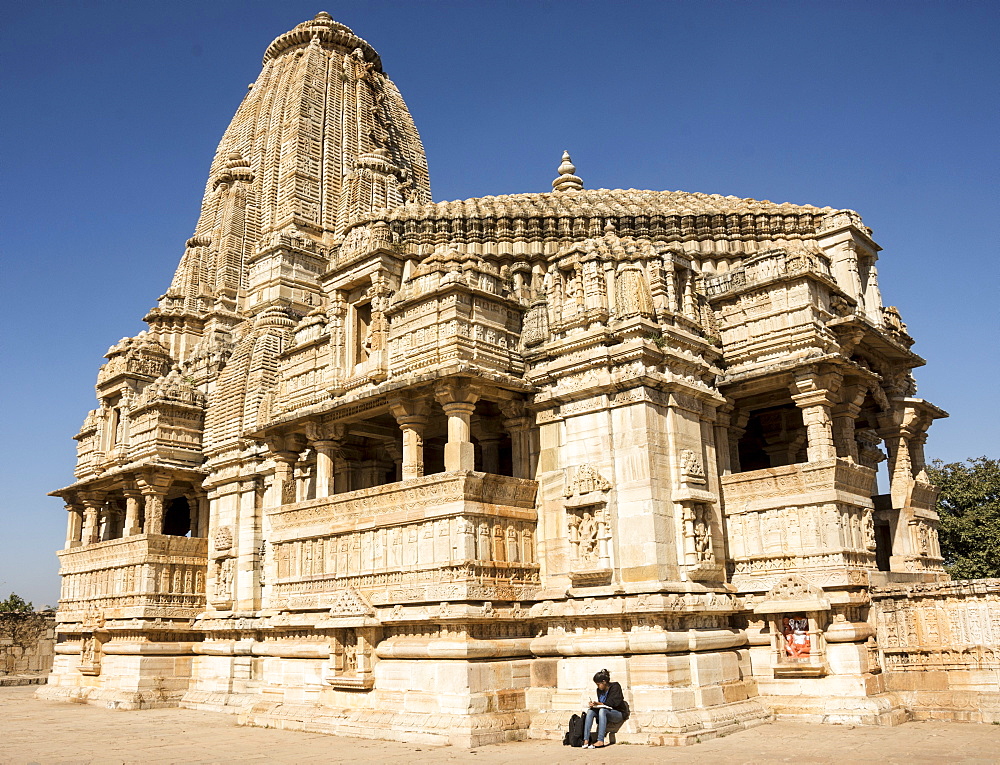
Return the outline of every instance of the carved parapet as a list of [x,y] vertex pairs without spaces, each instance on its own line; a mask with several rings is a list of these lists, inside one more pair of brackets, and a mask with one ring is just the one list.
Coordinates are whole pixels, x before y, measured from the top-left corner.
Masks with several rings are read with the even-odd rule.
[[871,498],[875,488],[875,470],[855,464],[845,459],[837,458],[820,462],[804,463],[737,473],[721,477],[724,498],[728,514],[736,508],[751,509],[794,504],[798,501],[826,499],[859,502],[868,507],[872,506]]
[[191,618],[204,607],[207,554],[207,539],[141,534],[59,552],[62,587],[58,619],[65,624],[83,620],[89,610],[100,609],[107,619],[164,618]]
[[308,501],[270,510],[274,565],[270,606],[290,610],[310,610],[330,601],[331,595],[350,585],[370,604],[477,599],[496,601],[523,600],[538,588],[539,570],[535,545],[536,512],[534,506],[537,482],[488,474],[467,472],[438,474]]
[[872,494],[875,487],[875,471],[838,458],[824,461],[798,464],[734,474],[720,477],[724,502],[734,583],[748,589],[768,589],[783,573],[808,572],[810,580],[832,585],[866,584],[869,570],[875,569],[875,543]]
[[963,670],[1000,670],[1000,578],[913,584],[894,584],[874,588],[870,591],[878,642],[888,671]]
[[821,253],[804,250],[789,251],[784,249],[774,249],[762,253],[746,260],[740,267],[705,280],[705,289],[710,299],[733,296],[747,289],[758,288],[766,283],[787,278],[810,274],[832,284],[833,282],[828,258]]

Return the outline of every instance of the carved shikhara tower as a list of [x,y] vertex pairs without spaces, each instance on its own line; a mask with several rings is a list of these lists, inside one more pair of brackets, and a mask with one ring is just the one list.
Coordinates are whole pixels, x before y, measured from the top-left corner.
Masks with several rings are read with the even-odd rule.
[[[372,736],[470,744],[559,733],[601,666],[624,684],[634,713],[619,736],[647,742],[680,742],[768,720],[775,710],[834,721],[893,722],[907,716],[884,668],[904,672],[915,633],[877,619],[878,585],[945,580],[936,540],[935,492],[924,475],[923,444],[928,425],[945,412],[916,397],[911,370],[922,364],[895,309],[883,307],[876,274],[877,246],[855,212],[682,192],[584,189],[567,154],[551,191],[432,204],[423,147],[405,104],[369,44],[323,13],[276,39],[215,155],[197,225],[169,289],[145,318],[150,330],[112,346],[97,379],[99,404],[80,429],[76,482],[58,492],[69,512],[55,671],[41,694],[134,708],[171,704],[239,712],[243,721]],[[880,445],[888,452],[891,492],[875,497]]]

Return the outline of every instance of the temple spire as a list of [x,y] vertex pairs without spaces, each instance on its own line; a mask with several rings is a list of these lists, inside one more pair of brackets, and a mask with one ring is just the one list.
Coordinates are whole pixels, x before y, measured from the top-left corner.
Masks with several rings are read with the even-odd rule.
[[583,190],[583,184],[582,179],[575,175],[576,168],[572,163],[570,155],[568,151],[564,151],[562,155],[562,162],[558,168],[559,176],[552,183],[553,190],[559,192]]

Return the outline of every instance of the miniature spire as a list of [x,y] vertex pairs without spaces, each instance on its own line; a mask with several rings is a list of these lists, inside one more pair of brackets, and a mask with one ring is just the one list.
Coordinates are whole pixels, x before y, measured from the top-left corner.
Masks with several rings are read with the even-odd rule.
[[552,182],[553,190],[558,192],[573,191],[578,191],[583,189],[583,184],[582,179],[575,175],[576,168],[572,163],[570,155],[567,150],[562,153],[562,162],[558,168],[559,177]]

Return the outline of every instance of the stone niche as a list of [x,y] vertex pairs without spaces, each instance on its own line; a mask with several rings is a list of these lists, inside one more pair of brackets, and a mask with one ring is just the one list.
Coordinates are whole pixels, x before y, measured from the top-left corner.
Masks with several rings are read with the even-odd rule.
[[824,633],[831,605],[822,589],[811,585],[802,578],[791,575],[779,581],[753,609],[754,614],[766,617],[771,637],[772,669],[775,677],[822,677],[830,671],[826,661],[826,644]]
[[608,500],[611,484],[592,466],[584,464],[570,470],[564,493],[567,530],[567,537],[570,543],[571,565],[570,579],[574,587],[606,585],[611,582],[613,569],[611,559],[612,539]]

